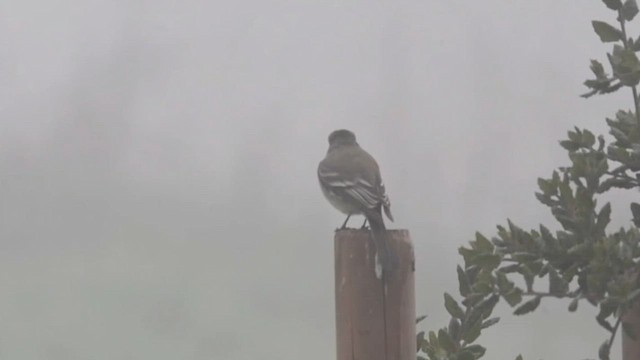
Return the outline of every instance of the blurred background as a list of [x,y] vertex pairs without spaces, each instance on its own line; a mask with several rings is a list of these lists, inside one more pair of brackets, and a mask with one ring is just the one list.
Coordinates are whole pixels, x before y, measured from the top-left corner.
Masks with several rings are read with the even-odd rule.
[[[63,0],[54,2],[27,0],[0,2],[0,274],[0,359],[334,359],[333,231],[345,219],[324,200],[317,184],[316,167],[326,152],[328,134],[339,127],[354,130],[361,145],[378,159],[397,220],[393,227],[410,229],[417,254],[417,313],[429,316],[418,328],[431,331],[448,323],[442,292],[458,293],[455,266],[462,261],[456,249],[473,238],[476,229],[489,236],[508,217],[526,229],[543,222],[558,230],[547,209],[535,200],[536,179],[569,162],[557,142],[575,125],[606,134],[605,117],[632,106],[629,91],[587,100],[580,98],[591,58],[605,60],[606,47],[591,30],[591,19],[615,21],[601,1],[332,1],[151,1]],[[577,313],[567,313],[568,302],[546,300],[534,314],[516,318],[506,304],[497,308],[503,322],[484,333],[480,341],[488,347],[487,359],[510,359],[521,353],[527,358],[594,358],[607,333],[595,323],[595,313],[585,302]],[[629,225],[629,211],[614,204],[614,226]]]

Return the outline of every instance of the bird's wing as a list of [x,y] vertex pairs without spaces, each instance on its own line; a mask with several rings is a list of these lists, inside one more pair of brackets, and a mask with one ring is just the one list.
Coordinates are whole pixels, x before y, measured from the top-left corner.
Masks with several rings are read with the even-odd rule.
[[322,162],[318,168],[318,177],[321,184],[329,190],[342,197],[348,197],[354,200],[364,208],[371,209],[376,207],[383,201],[384,195],[379,193],[379,187],[372,184],[367,180],[354,174],[349,174],[338,169],[333,169]]

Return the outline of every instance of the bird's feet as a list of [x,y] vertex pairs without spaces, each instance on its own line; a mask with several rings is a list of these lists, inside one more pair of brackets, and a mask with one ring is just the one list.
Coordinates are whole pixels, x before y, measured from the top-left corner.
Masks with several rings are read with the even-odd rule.
[[347,224],[349,219],[351,215],[352,214],[349,214],[340,228],[336,229],[336,231],[340,230],[344,230],[347,229]]

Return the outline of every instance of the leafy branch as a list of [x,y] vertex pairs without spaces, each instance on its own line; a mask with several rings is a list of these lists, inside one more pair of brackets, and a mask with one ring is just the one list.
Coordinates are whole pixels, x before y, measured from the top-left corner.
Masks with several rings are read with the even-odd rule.
[[[634,226],[607,233],[612,211],[609,203],[599,204],[600,196],[612,189],[640,189],[640,102],[636,88],[640,80],[640,62],[636,54],[640,49],[640,37],[634,40],[627,35],[626,23],[634,19],[638,12],[636,0],[603,0],[606,6],[617,13],[617,28],[603,21],[592,21],[593,29],[604,43],[614,42],[612,52],[607,54],[612,75],[607,74],[602,63],[592,59],[590,69],[596,77],[583,83],[589,90],[583,97],[607,94],[628,86],[631,90],[635,111],[618,111],[613,119],[606,119],[613,141],[607,145],[603,136],[596,136],[587,129],[574,128],[560,144],[568,153],[570,165],[553,171],[550,177],[538,179],[537,199],[551,210],[561,229],[554,232],[542,224],[538,229],[526,231],[508,220],[506,226],[498,226],[497,234],[490,239],[479,233],[469,245],[458,249],[464,260],[464,267],[457,266],[460,301],[445,292],[444,302],[451,319],[447,327],[418,335],[418,349],[431,360],[472,360],[482,358],[487,350],[476,342],[483,330],[498,323],[500,318],[490,316],[501,299],[512,307],[514,315],[523,315],[535,311],[544,298],[569,299],[568,310],[574,313],[582,301],[598,308],[597,323],[611,333],[599,348],[599,359],[608,360],[610,349],[620,326],[629,338],[635,339],[633,328],[622,320],[624,315],[640,296],[639,273],[640,251],[640,204],[629,204]],[[541,278],[548,280],[544,290],[536,281]]]

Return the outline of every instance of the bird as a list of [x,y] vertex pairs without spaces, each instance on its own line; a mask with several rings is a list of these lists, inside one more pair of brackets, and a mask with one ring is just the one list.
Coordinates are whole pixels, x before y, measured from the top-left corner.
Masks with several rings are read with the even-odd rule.
[[355,133],[345,129],[341,129],[331,132],[328,138],[329,148],[324,159],[319,163],[317,171],[318,178],[322,192],[331,205],[348,216],[340,229],[345,229],[351,215],[360,214],[365,216],[365,224],[369,222],[379,261],[383,270],[392,271],[398,266],[398,260],[388,242],[382,211],[390,221],[394,221],[390,206],[390,202],[383,183],[378,165],[375,159],[357,143]]

